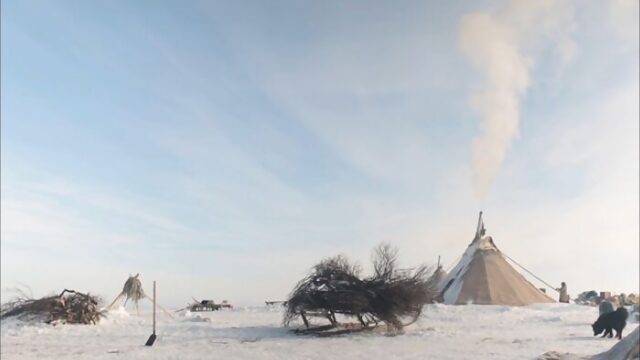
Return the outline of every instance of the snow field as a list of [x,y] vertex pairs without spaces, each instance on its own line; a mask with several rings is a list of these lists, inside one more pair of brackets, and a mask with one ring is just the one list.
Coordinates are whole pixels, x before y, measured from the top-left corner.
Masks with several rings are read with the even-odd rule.
[[[592,337],[590,325],[598,316],[598,308],[569,304],[541,304],[522,307],[492,306],[454,306],[437,304],[427,306],[421,318],[402,333],[395,335],[377,331],[324,338],[296,335],[281,326],[282,308],[251,308],[203,313],[182,313],[171,319],[162,313],[158,315],[158,338],[153,347],[145,347],[144,343],[151,333],[151,313],[144,313],[139,317],[120,309],[112,312],[98,326],[26,324],[14,320],[2,321],[0,356],[4,359],[201,359],[212,358],[235,359],[422,359],[533,359],[548,351],[580,355],[593,355],[609,349],[617,340]],[[639,323],[629,321],[623,335],[630,333]]]

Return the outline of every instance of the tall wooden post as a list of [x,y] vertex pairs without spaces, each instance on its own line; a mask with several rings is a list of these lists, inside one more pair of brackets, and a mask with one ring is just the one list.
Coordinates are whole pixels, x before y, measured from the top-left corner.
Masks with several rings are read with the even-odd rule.
[[154,279],[153,284],[153,334],[157,333],[156,332],[156,282]]
[[152,346],[154,343],[156,339],[156,281],[153,281],[153,316],[152,320],[153,322],[153,331],[151,335],[145,344],[147,346]]

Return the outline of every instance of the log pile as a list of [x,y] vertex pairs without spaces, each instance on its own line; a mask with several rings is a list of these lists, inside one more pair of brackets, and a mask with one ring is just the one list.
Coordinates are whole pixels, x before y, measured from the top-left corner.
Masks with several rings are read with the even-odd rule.
[[[381,245],[376,249],[373,260],[374,274],[366,279],[360,276],[360,267],[352,264],[343,255],[326,259],[314,266],[311,272],[296,285],[288,300],[283,323],[287,327],[294,319],[301,318],[307,329],[303,333],[314,332],[314,328],[323,331],[345,326],[337,321],[336,314],[357,318],[360,330],[366,330],[384,323],[391,329],[398,330],[416,321],[420,315],[425,304],[433,302],[436,292],[431,269],[425,266],[421,266],[410,271],[402,271],[397,268],[397,250],[388,245]],[[309,317],[326,318],[331,325],[311,328]]]
[[105,315],[104,311],[100,311],[98,305],[100,300],[98,297],[82,293],[72,290],[64,289],[60,294],[36,299],[29,298],[25,296],[21,296],[14,300],[2,305],[0,312],[0,319],[4,320],[11,317],[16,317],[22,320],[31,320],[42,321],[48,324],[52,323],[73,324],[95,324]]

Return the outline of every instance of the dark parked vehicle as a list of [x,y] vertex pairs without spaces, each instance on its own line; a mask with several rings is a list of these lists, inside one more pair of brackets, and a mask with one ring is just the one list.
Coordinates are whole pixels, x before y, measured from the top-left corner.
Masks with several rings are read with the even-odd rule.
[[196,302],[189,306],[189,310],[193,312],[204,311],[216,311],[221,309],[226,308],[232,309],[234,307],[225,300],[223,300],[221,304],[217,304],[212,300],[203,300],[199,302]]

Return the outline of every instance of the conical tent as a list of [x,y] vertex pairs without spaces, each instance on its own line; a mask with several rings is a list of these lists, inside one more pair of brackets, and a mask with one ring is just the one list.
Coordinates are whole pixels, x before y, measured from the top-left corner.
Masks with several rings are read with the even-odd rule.
[[434,272],[433,276],[432,274],[435,283],[437,284],[441,283],[443,279],[448,275],[440,265]]
[[438,257],[438,260],[437,267],[432,276],[432,279],[433,283],[438,284],[447,276],[447,274],[440,263],[440,257]]
[[441,300],[446,304],[476,304],[520,306],[535,303],[548,303],[554,301],[528,281],[508,263],[489,235],[485,236],[484,224],[482,222],[482,212],[480,215],[476,236],[463,255],[460,261],[438,285]]

